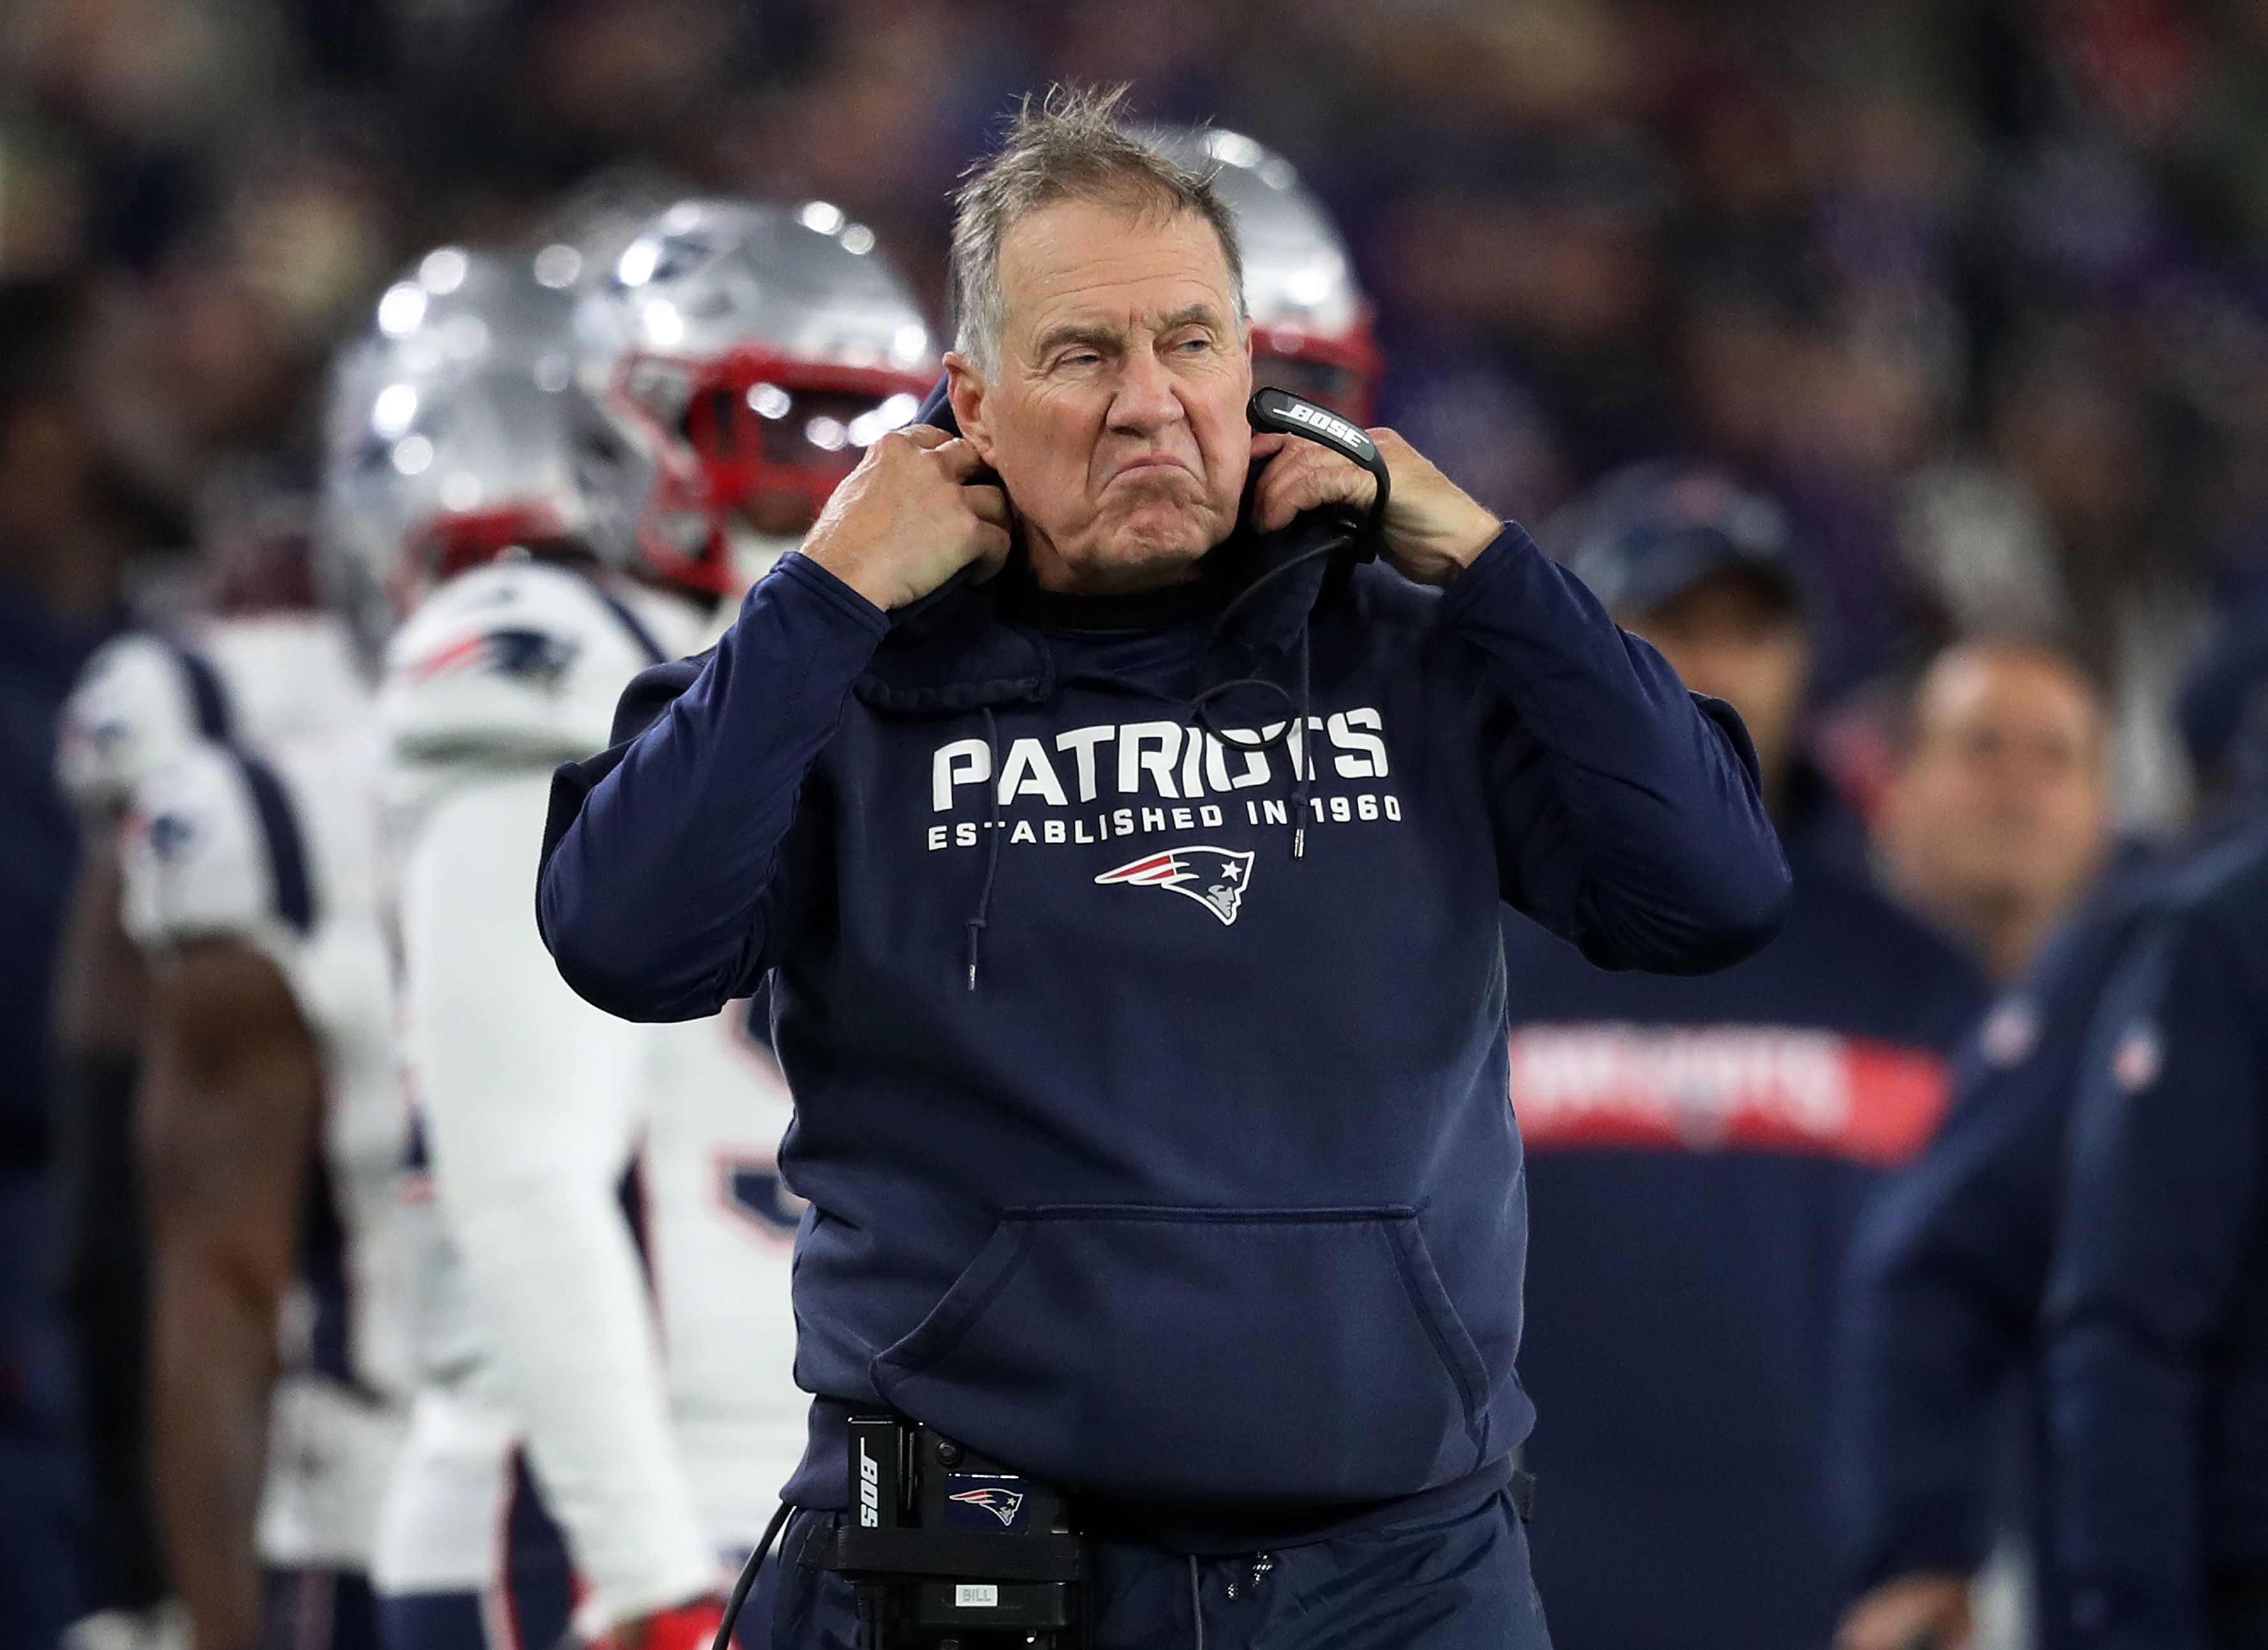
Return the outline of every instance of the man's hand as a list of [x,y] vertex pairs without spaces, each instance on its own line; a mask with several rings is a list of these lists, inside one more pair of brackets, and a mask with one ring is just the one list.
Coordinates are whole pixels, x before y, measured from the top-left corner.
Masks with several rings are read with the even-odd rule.
[[1846,1612],[1835,1639],[1835,1650],[1960,1650],[1970,1643],[1973,1632],[1969,1606],[1970,1583],[1967,1577],[1945,1574],[1912,1574],[1887,1582],[1859,1598]]
[[[1369,431],[1387,464],[1392,485],[1383,529],[1383,554],[1393,567],[1415,582],[1442,586],[1460,574],[1503,529],[1501,522],[1455,485],[1395,432],[1381,427]],[[1369,472],[1321,444],[1295,436],[1270,433],[1253,438],[1252,460],[1271,459],[1258,482],[1254,501],[1254,524],[1263,531],[1279,530],[1302,512],[1336,503],[1366,511],[1377,486]]]
[[884,611],[914,602],[973,563],[996,573],[1008,555],[1010,515],[1006,495],[998,487],[964,484],[982,466],[970,444],[929,425],[884,434],[835,492],[801,546],[801,551]]

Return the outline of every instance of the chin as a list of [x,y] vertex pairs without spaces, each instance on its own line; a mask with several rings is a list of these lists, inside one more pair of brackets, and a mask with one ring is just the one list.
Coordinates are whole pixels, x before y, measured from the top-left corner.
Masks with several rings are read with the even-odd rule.
[[1177,508],[1144,510],[1132,514],[1108,536],[1106,555],[1113,563],[1128,564],[1154,560],[1192,559],[1204,555],[1227,534],[1228,526],[1217,522],[1211,511],[1190,511],[1186,505]]
[[1174,573],[1189,569],[1226,535],[1228,529],[1209,511],[1194,511],[1185,505],[1176,508],[1149,508],[1132,512],[1104,530],[1091,534],[1078,550],[1061,553],[1063,561],[1077,578],[1097,587],[1134,588],[1172,580]]

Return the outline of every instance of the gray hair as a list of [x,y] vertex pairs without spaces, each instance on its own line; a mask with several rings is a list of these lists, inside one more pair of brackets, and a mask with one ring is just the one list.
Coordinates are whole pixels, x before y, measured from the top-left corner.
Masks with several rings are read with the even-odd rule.
[[1246,320],[1241,248],[1232,212],[1214,190],[1212,172],[1192,172],[1121,129],[1128,87],[1123,85],[1108,89],[1054,86],[1039,102],[1026,95],[998,153],[972,167],[954,196],[956,213],[949,261],[958,349],[988,375],[997,371],[1005,306],[998,269],[1001,245],[1014,225],[1043,207],[1064,199],[1122,204],[1136,211],[1160,210],[1167,217],[1194,210],[1213,228],[1224,254],[1239,324]]

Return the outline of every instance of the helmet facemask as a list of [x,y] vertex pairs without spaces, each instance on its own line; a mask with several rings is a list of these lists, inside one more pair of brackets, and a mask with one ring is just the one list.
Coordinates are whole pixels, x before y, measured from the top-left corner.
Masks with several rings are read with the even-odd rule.
[[661,578],[698,589],[728,594],[738,582],[725,546],[725,519],[736,515],[759,535],[799,538],[876,438],[912,420],[927,385],[924,379],[893,369],[799,360],[758,345],[740,345],[706,361],[632,354],[619,362],[607,395],[609,409],[650,460],[653,475],[635,534],[640,561]]

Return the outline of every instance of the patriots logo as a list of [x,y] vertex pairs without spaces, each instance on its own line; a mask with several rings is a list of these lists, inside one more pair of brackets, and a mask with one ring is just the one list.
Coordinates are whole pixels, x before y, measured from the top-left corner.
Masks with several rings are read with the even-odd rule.
[[1023,1492],[994,1486],[986,1486],[951,1494],[947,1499],[951,1502],[981,1509],[996,1516],[1005,1528],[1013,1527],[1026,1498]]
[[1123,884],[1165,888],[1199,902],[1226,926],[1234,924],[1249,882],[1255,852],[1233,851],[1204,844],[1174,849],[1141,858],[1095,877],[1097,885]]
[[147,838],[152,852],[161,860],[172,859],[192,841],[196,833],[194,822],[188,816],[175,813],[164,813],[149,820],[145,827]]
[[462,637],[416,661],[408,672],[414,681],[425,682],[447,674],[490,669],[504,675],[526,679],[545,689],[556,685],[579,651],[574,640],[533,629],[501,628]]

